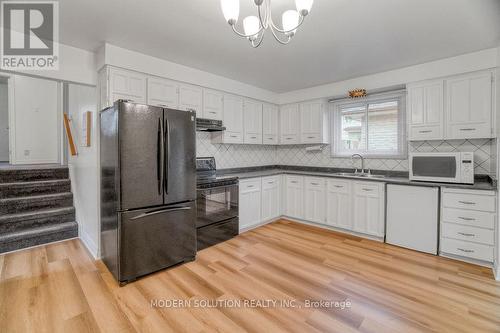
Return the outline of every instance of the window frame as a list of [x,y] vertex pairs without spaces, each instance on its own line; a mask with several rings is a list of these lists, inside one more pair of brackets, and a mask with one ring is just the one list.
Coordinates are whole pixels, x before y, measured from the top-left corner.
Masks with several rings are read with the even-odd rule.
[[[406,114],[406,91],[398,91],[396,92],[391,92],[375,94],[359,99],[345,99],[334,101],[330,116],[331,150],[331,157],[350,157],[354,154],[361,154],[363,157],[377,159],[407,159],[407,137]],[[398,122],[397,126],[398,130],[398,151],[370,151],[368,145],[369,140],[368,135],[369,122],[368,111],[369,104],[386,102],[398,100]],[[358,107],[365,106],[365,112],[367,121],[362,125],[366,127],[366,145],[369,149],[359,150],[351,150],[347,151],[341,148],[342,144],[342,128],[341,109],[347,107]]]

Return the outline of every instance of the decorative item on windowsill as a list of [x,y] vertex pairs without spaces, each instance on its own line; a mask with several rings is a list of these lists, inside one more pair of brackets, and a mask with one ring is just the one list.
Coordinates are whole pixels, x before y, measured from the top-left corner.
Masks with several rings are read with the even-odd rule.
[[355,98],[365,97],[367,96],[366,89],[355,89],[348,92],[350,98],[354,99]]

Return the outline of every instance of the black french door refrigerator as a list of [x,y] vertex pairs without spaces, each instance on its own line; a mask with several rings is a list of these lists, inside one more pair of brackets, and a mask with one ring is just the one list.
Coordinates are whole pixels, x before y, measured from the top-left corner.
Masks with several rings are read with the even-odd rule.
[[123,284],[134,280],[138,277],[186,261],[193,260],[196,254],[196,182],[195,113],[127,102],[119,99],[112,107],[104,109],[100,114],[101,215],[101,256],[103,261],[118,281]]

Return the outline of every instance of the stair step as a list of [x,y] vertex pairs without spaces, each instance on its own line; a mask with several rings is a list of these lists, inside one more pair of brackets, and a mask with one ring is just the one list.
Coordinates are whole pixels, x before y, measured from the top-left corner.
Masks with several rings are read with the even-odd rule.
[[71,184],[69,179],[59,179],[55,180],[34,181],[26,182],[0,183],[0,199],[7,198],[22,197],[31,196],[69,192],[71,191]]
[[33,246],[66,239],[73,238],[78,236],[78,225],[75,221],[53,225],[40,227],[22,231],[5,234],[0,235],[0,253],[16,250]]
[[30,212],[25,212],[17,214],[8,214],[0,216],[0,235],[12,232],[15,232],[32,228],[37,228],[43,226],[59,224],[74,221],[75,219],[75,211],[74,207],[65,207],[63,208],[49,209]]
[[0,183],[24,182],[35,181],[51,180],[62,179],[69,179],[69,169],[66,167],[52,167],[50,168],[32,168],[26,169],[22,168],[16,169],[17,168],[9,169],[0,169]]
[[61,193],[36,196],[31,196],[14,198],[0,199],[0,214],[12,214],[21,213],[43,209],[56,208],[69,207],[73,206],[73,196],[71,192]]

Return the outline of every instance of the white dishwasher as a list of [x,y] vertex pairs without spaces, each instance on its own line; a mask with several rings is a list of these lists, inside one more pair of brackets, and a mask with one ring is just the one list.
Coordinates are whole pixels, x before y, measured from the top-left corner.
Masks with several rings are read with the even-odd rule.
[[419,251],[433,254],[437,254],[438,242],[439,196],[439,187],[412,186],[388,184],[387,189],[386,235],[386,243],[395,245]]

